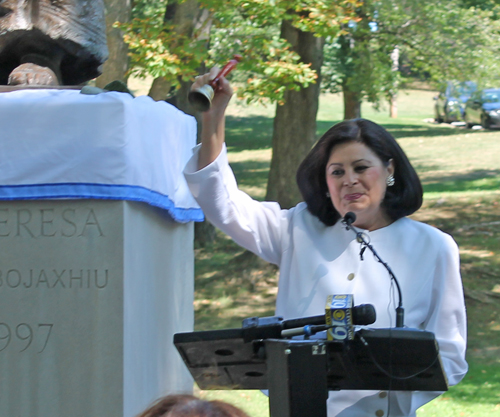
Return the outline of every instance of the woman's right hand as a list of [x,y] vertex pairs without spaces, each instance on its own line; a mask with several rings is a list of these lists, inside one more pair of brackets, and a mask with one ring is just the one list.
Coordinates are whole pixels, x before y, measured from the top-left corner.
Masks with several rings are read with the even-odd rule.
[[[230,84],[224,76],[219,77],[217,84],[214,89],[214,96],[212,100],[211,106],[209,112],[213,108],[219,111],[221,110],[225,110],[233,94],[233,90]],[[203,86],[210,83],[211,81],[215,79],[220,71],[220,67],[214,66],[208,73],[195,77],[195,81],[191,87],[191,91],[198,89]]]
[[[220,153],[225,139],[225,112],[228,104],[233,94],[233,90],[230,84],[225,77],[220,77],[217,86],[214,90],[214,96],[212,100],[210,109],[202,114],[201,148],[199,153],[198,164],[198,169],[202,169],[215,160]],[[198,88],[208,83],[216,77],[220,70],[218,67],[213,67],[209,72],[196,78],[191,90]]]

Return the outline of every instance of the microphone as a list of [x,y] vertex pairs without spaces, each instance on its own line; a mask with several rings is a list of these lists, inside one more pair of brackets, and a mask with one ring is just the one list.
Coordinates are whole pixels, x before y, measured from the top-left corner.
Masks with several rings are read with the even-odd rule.
[[357,306],[353,307],[352,311],[353,323],[355,325],[368,325],[373,324],[376,320],[376,312],[374,306],[371,304],[362,304]]
[[354,307],[354,300],[352,294],[345,294],[341,295],[328,295],[325,310],[325,324],[329,327],[327,333],[327,340],[352,340],[354,337],[353,325],[366,325],[374,323],[376,319],[376,313],[373,305],[367,304],[356,307]]
[[402,294],[399,282],[398,281],[388,264],[383,261],[379,256],[373,247],[370,243],[366,241],[365,236],[360,232],[355,229],[352,225],[356,219],[356,215],[352,212],[347,212],[341,222],[346,226],[346,230],[351,230],[355,233],[357,241],[362,244],[361,254],[360,252],[361,258],[365,249],[368,248],[373,254],[379,263],[380,263],[385,267],[389,274],[391,278],[395,283],[398,291],[399,303],[396,309],[396,327],[399,328],[404,327],[404,310],[402,306]]
[[351,212],[347,212],[343,219],[343,223],[345,223],[347,227],[351,226],[355,221],[356,220],[356,216],[355,213]]
[[[352,295],[337,295],[335,296],[329,296],[327,300],[327,305],[326,314],[324,315],[285,320],[281,322],[282,329],[281,333],[282,337],[290,337],[300,335],[304,335],[309,336],[320,331],[339,328],[335,332],[338,341],[343,334],[343,339],[347,339],[348,330],[352,330],[352,325],[368,325],[376,322],[376,314],[374,306],[370,304],[364,304],[356,306],[352,306],[353,299]],[[334,321],[328,318],[328,299],[335,297],[350,297],[351,306],[344,309],[338,301],[343,299],[338,299],[335,305],[338,312],[334,315],[338,318]],[[337,320],[342,313],[344,318],[348,317],[348,320],[341,321]]]

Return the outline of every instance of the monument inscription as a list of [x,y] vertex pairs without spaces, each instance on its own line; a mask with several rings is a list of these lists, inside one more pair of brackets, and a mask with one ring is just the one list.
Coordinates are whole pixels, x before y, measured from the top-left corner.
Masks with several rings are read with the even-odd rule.
[[0,416],[29,417],[49,417],[69,415],[73,417],[105,416],[110,417],[133,417],[159,396],[168,392],[189,392],[194,384],[172,342],[173,333],[192,330],[193,274],[193,225],[176,223],[164,211],[142,203],[107,200],[44,200],[40,201],[0,201]]
[[[47,345],[48,344],[54,323],[38,323],[34,325],[26,323],[20,323],[16,325],[9,325],[9,324],[0,322],[0,352],[8,348],[15,336],[18,342],[25,345],[18,352],[24,352],[31,346],[34,340],[42,348],[36,352],[38,353],[42,353]],[[20,348],[12,346],[15,350]]]
[[67,237],[85,237],[88,233],[92,233],[92,228],[98,237],[103,237],[104,234],[94,209],[90,208],[84,209],[77,213],[76,209],[64,207],[58,210],[52,207],[50,208],[30,209],[26,208],[18,209],[0,209],[0,237],[4,237],[15,236],[19,237],[23,236],[35,238],[40,237],[54,237],[58,236]]
[[0,292],[3,287],[12,289],[21,288],[31,289],[40,288],[54,289],[58,288],[69,289],[75,288],[84,289],[98,288],[96,289],[103,289],[108,286],[109,278],[109,270],[86,269],[74,270],[73,269],[63,270],[52,269],[47,271],[43,269],[37,270],[31,269],[28,271],[23,271],[16,269],[10,269],[6,271],[0,270]]
[[[122,307],[123,293],[123,210],[119,202],[102,202],[90,200],[43,201],[0,202],[0,244],[2,249],[0,257],[0,376],[0,415],[27,417],[31,415],[45,416],[68,414],[71,402],[78,415],[93,415],[92,408],[103,409],[107,400],[121,405],[123,388],[121,354],[123,337]],[[114,398],[105,398],[106,392],[114,393]],[[119,410],[108,415],[123,416]],[[37,382],[27,382],[36,375]],[[38,398],[44,398],[45,404],[41,405]]]

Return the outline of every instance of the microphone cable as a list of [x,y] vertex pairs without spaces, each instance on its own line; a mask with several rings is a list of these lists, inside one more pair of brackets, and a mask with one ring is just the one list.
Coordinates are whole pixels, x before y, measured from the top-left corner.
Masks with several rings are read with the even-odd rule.
[[[367,349],[369,355],[375,366],[385,375],[391,379],[402,380],[407,380],[415,377],[426,371],[434,366],[439,357],[439,353],[437,353],[431,363],[427,366],[421,370],[412,374],[405,376],[397,376],[392,374],[392,370],[388,371],[382,367],[373,355],[369,344],[363,336],[357,334],[357,336],[361,342]],[[392,369],[392,364],[391,367]]]
[[[356,230],[352,225],[356,219],[356,215],[352,212],[347,212],[341,222],[346,226],[346,230],[352,230],[356,236],[356,241],[361,244],[360,256],[361,262],[366,248],[369,248],[376,260],[384,266],[390,275],[391,281],[391,287],[392,299],[395,305],[394,294],[394,283],[398,292],[399,300],[398,306],[396,309],[396,328],[404,328],[404,312],[402,300],[402,292],[398,281],[389,265],[382,260],[370,243],[370,237]],[[428,366],[418,372],[408,376],[398,377],[393,374],[393,340],[392,327],[389,330],[389,371],[383,368],[376,359],[368,343],[363,336],[357,334],[361,342],[367,349],[369,356],[376,368],[389,378],[387,405],[387,416],[390,417],[390,410],[392,387],[393,379],[400,380],[405,380],[410,379],[424,372],[429,369],[435,364],[439,357],[439,352]],[[392,301],[389,301],[389,307]],[[392,316],[389,312],[389,318]]]
[[357,231],[352,225],[356,219],[356,215],[352,212],[348,212],[341,221],[346,227],[347,230],[352,230],[356,236],[356,240],[364,246],[360,252],[361,260],[363,260],[362,256],[366,247],[370,249],[377,261],[385,267],[389,274],[391,279],[396,285],[398,291],[399,299],[398,307],[396,309],[396,327],[400,328],[404,327],[404,310],[402,300],[402,292],[398,281],[389,265],[383,261],[370,243],[370,242],[366,240],[362,232]]

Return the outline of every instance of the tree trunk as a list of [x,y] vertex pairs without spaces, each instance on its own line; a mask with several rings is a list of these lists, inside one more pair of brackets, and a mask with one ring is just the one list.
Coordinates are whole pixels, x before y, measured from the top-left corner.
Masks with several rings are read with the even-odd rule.
[[[397,110],[397,92],[399,86],[396,78],[394,79],[396,80],[393,84],[393,87],[389,98],[390,110],[390,118],[397,118],[398,114]],[[399,47],[396,45],[390,55],[392,63],[391,71],[395,72],[399,71]]]
[[361,116],[361,101],[359,92],[353,91],[350,90],[347,82],[344,82],[343,85],[344,112],[344,120],[360,118]]
[[153,98],[153,100],[158,101],[166,100],[171,88],[171,83],[163,77],[159,77],[154,79],[149,91],[148,94],[149,97]]
[[398,116],[397,97],[397,93],[393,93],[390,98],[389,104],[390,106],[390,118],[397,118]]
[[352,76],[356,74],[356,67],[352,61],[352,57],[356,43],[355,39],[351,36],[344,35],[339,37],[340,49],[340,54],[339,59],[342,65],[341,66],[345,68],[342,84],[344,111],[344,120],[360,118],[361,116],[361,108],[362,96],[360,91],[355,87],[359,87],[359,83],[356,83]]
[[126,22],[130,20],[132,4],[130,0],[104,0],[105,10],[106,27],[107,43],[109,51],[109,57],[103,66],[103,74],[96,79],[96,85],[102,88],[112,81],[119,80],[125,82],[129,63],[128,52],[128,46],[123,40],[123,34],[121,30],[112,27],[116,21],[122,22]]
[[[209,11],[201,8],[198,0],[187,0],[182,2],[174,1],[169,1],[165,11],[164,21],[175,24],[175,32],[192,38],[196,30],[196,35],[197,39],[206,39],[208,48],[209,35],[211,24],[211,17]],[[162,77],[154,79],[148,95],[155,100],[165,100],[169,94],[171,89],[171,84]],[[185,112],[194,116],[194,110],[183,97],[181,100],[177,99],[172,100],[172,103]],[[188,82],[189,86],[192,82]],[[189,92],[189,88],[186,93]]]
[[311,68],[319,74],[315,84],[297,91],[285,91],[285,105],[277,105],[272,140],[272,157],[267,189],[266,200],[279,202],[284,209],[294,206],[302,199],[295,180],[297,168],[316,140],[316,119],[318,107],[320,90],[320,72],[323,59],[323,51],[324,39],[315,36],[311,33],[301,31],[293,27],[289,21],[283,19],[281,31],[281,36],[290,42],[294,51],[298,53],[302,62],[311,64]]

